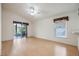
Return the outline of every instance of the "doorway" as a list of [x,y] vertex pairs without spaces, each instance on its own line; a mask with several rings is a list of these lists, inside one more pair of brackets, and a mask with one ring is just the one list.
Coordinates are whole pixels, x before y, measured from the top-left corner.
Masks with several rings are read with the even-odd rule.
[[27,37],[27,27],[28,23],[21,22],[13,21],[14,29],[14,39],[21,39],[25,37]]

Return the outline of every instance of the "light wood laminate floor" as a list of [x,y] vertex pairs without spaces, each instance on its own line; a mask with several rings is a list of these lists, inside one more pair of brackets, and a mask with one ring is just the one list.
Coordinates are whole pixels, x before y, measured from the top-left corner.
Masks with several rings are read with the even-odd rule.
[[5,56],[9,56],[7,55],[12,56],[74,56],[78,55],[78,51],[77,47],[73,46],[60,43],[55,42],[42,39],[36,38],[28,38],[26,39],[14,39],[13,41],[11,40],[2,42],[2,55]]

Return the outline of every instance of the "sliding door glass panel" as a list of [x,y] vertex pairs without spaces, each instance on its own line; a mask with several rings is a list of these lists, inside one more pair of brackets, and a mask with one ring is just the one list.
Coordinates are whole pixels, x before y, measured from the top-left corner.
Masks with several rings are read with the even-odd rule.
[[22,24],[21,30],[22,32],[22,37],[26,37],[27,35],[26,24]]
[[17,28],[16,37],[21,38],[22,36],[21,24],[17,24]]

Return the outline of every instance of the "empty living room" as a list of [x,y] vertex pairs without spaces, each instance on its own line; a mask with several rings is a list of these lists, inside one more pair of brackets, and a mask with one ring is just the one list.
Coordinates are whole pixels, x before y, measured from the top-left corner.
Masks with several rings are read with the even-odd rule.
[[78,45],[79,37],[79,3],[2,3],[0,4],[1,6],[1,18],[2,16],[1,24],[2,28],[1,29],[1,56],[78,56],[79,54],[78,47],[79,43]]

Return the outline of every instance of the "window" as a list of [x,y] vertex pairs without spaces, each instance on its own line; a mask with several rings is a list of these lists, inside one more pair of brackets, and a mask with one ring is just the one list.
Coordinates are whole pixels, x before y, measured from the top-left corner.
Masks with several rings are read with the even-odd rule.
[[55,26],[56,24],[55,31],[56,37],[65,38],[67,37],[67,21],[69,20],[68,17],[68,16],[64,17],[54,19]]
[[67,37],[67,33],[66,35],[67,31],[67,29],[65,25],[67,25],[62,23],[57,23],[56,26],[56,30],[55,28],[56,32],[56,37],[60,37],[64,38]]

